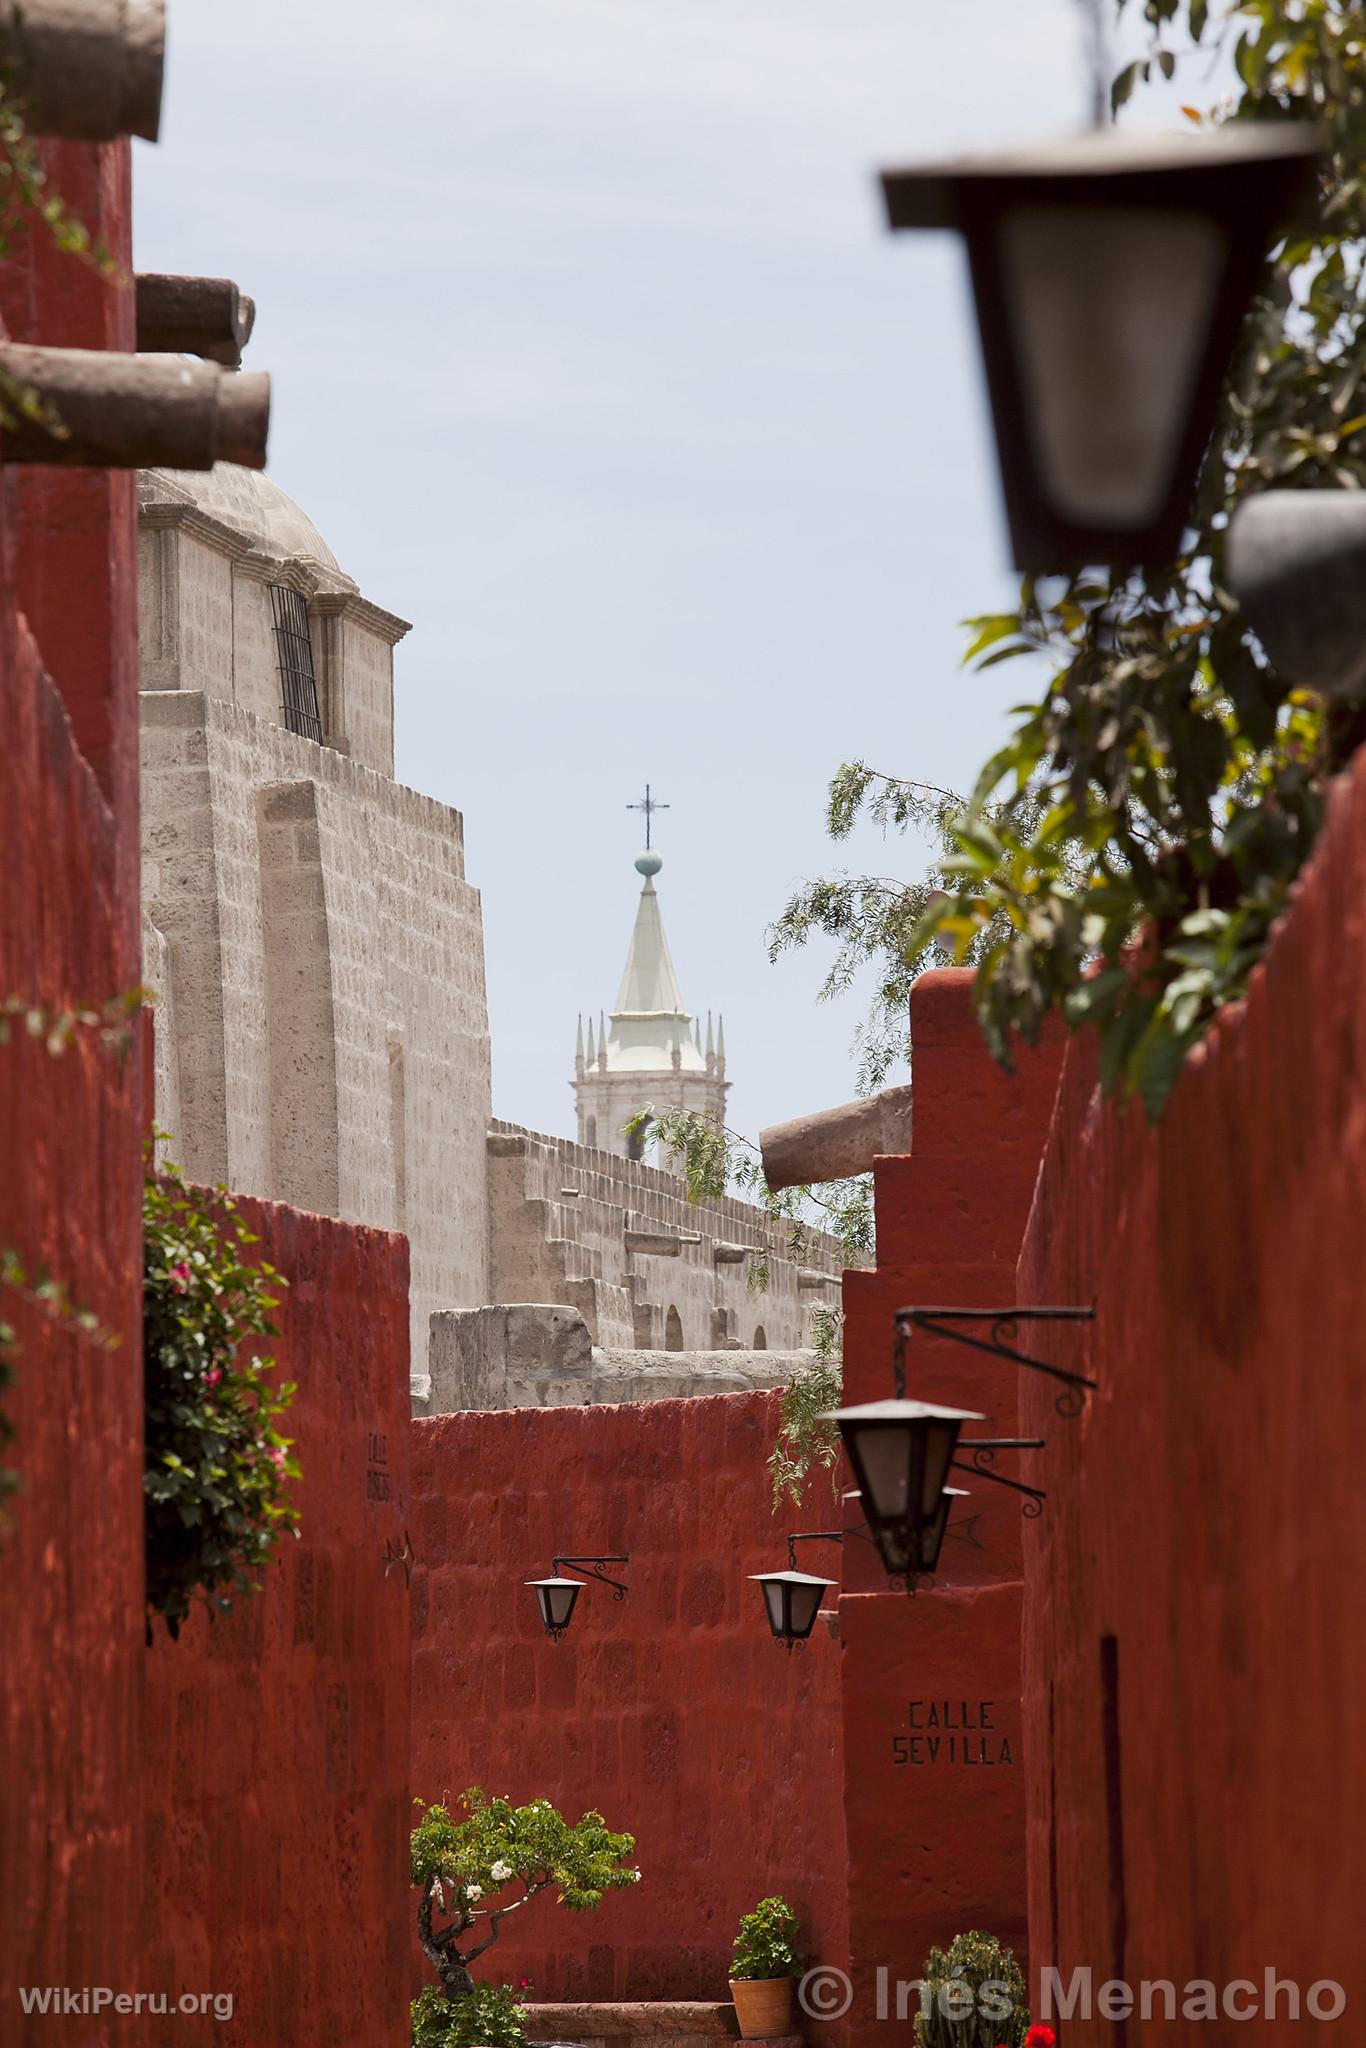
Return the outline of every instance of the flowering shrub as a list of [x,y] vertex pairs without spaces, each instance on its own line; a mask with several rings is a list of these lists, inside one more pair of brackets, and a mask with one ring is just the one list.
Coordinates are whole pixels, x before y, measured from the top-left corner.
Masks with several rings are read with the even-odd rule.
[[525,2040],[525,2004],[509,1986],[478,1986],[460,1998],[449,1999],[434,1986],[427,1986],[412,2004],[412,2048],[521,2048]]
[[[420,1945],[439,1977],[446,2000],[455,2005],[477,1991],[468,1967],[497,1941],[504,1918],[554,1886],[558,1902],[573,1911],[595,1910],[606,1891],[638,1883],[641,1871],[624,1863],[634,1852],[634,1836],[609,1831],[601,1815],[590,1810],[573,1826],[545,1799],[520,1807],[472,1787],[458,1802],[464,1818],[455,1818],[444,1804],[419,1805],[423,1817],[411,1833],[411,1883],[420,1889],[417,1917]],[[474,2035],[459,2040],[486,2041],[498,2048],[492,2037]],[[447,1922],[438,1929],[437,1913]]]
[[796,1945],[798,1930],[797,1916],[781,1897],[771,1896],[761,1901],[752,1913],[742,1916],[733,1946],[730,1976],[733,1981],[770,1981],[784,1977],[800,1978],[805,1963]]
[[197,1597],[226,1612],[234,1595],[260,1589],[250,1575],[268,1560],[276,1535],[287,1528],[297,1535],[297,1512],[285,1496],[286,1482],[300,1471],[275,1423],[297,1391],[292,1383],[272,1384],[273,1361],[253,1348],[251,1340],[274,1334],[275,1288],[287,1284],[267,1263],[248,1264],[245,1251],[256,1241],[226,1195],[190,1187],[173,1167],[147,1173],[144,1200],[145,1511],[148,1623],[159,1613],[174,1638]]
[[[1013,1953],[990,1934],[974,1931],[956,1937],[946,1952],[933,1947],[922,1976],[934,1993],[914,2020],[915,2048],[1026,2048],[1030,2035],[1025,1981]],[[1029,2048],[1044,2048],[1036,2040]],[[941,1998],[940,1993],[957,1995]]]

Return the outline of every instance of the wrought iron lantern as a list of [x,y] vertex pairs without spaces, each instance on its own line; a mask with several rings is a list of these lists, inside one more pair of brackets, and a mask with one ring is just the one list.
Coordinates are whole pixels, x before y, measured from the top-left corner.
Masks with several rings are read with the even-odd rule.
[[1200,136],[1090,136],[1036,151],[890,170],[881,179],[892,229],[957,228],[967,243],[1014,560],[1025,571],[1056,572],[1093,563],[1129,566],[1175,559],[1237,334],[1279,227],[1311,196],[1323,138],[1306,124],[1232,124]]
[[889,1576],[903,1579],[912,1587],[918,1578],[931,1576],[936,1572],[950,1517],[955,1501],[969,1497],[969,1489],[945,1486],[931,1516],[922,1523],[918,1536],[913,1542],[909,1524],[887,1524],[871,1532]]
[[[552,1561],[552,1576],[524,1583],[534,1591],[546,1633],[553,1640],[561,1640],[570,1624],[584,1583],[602,1583],[612,1588],[614,1600],[621,1601],[626,1597],[627,1586],[607,1576],[605,1567],[610,1564],[629,1564],[629,1556],[625,1554],[610,1554],[601,1556],[556,1556]],[[561,1566],[578,1573],[578,1577],[561,1576]]]
[[790,1569],[785,1571],[751,1575],[762,1589],[768,1621],[773,1637],[791,1648],[794,1643],[806,1641],[810,1637],[825,1593],[839,1582]]
[[945,1489],[963,1423],[984,1421],[983,1414],[909,1400],[899,1397],[830,1412],[824,1417],[837,1425],[855,1477],[869,1530],[891,1572],[914,1574],[932,1566],[890,1562],[887,1545],[904,1561],[921,1554],[926,1533],[941,1514],[946,1522]]

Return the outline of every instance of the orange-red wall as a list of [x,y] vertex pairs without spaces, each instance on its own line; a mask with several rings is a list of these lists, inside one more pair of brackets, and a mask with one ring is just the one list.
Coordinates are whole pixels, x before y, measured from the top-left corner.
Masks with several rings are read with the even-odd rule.
[[[842,1679],[853,1978],[852,2039],[897,2048],[911,2041],[911,2017],[897,2022],[894,1991],[880,2013],[877,1972],[886,1969],[888,1986],[920,1976],[930,1947],[976,1927],[992,1932],[1024,1956],[1026,1942],[1025,1779],[1020,1711],[1020,1498],[971,1475],[954,1473],[971,1497],[956,1504],[934,1585],[911,1598],[892,1590],[870,1545],[851,1543],[840,1615],[845,1648]],[[848,1401],[886,1399],[893,1391],[893,1316],[900,1306],[996,1306],[1015,1300],[1015,1264],[1056,1088],[1060,1049],[1052,1038],[1009,1077],[991,1063],[972,1012],[969,973],[945,969],[921,977],[911,999],[914,1106],[912,1154],[878,1161],[876,1175],[877,1271],[845,1275],[845,1382]],[[1016,1436],[1018,1371],[943,1340],[915,1336],[907,1350],[907,1395],[985,1414],[964,1435]],[[1013,1476],[1029,1469],[1017,1453],[1000,1454],[999,1470]]]
[[300,1383],[284,1429],[297,1440],[300,1541],[281,1540],[260,1592],[223,1617],[198,1612],[173,1644],[160,1629],[148,1660],[146,1712],[146,1980],[149,1986],[232,1992],[236,2011],[228,2024],[207,2016],[173,2020],[175,2042],[227,2048],[330,2048],[353,2040],[371,2048],[403,2048],[408,2039],[409,1586],[401,1555],[409,1522],[408,1250],[405,1238],[245,1199],[239,1208],[262,1239],[255,1253],[289,1276],[271,1346],[280,1377]]
[[[1366,758],[1361,755],[1336,790],[1328,827],[1244,1006],[1229,1010],[1187,1069],[1158,1128],[1099,1101],[1089,1052],[1074,1047],[1021,1265],[1021,1299],[1097,1301],[1093,1338],[1053,1337],[1048,1356],[1088,1359],[1101,1386],[1079,1423],[1056,1418],[1045,1381],[1030,1386],[1021,1407],[1026,1426],[1046,1435],[1047,1510],[1028,1536],[1026,1749],[1030,1768],[1030,1921],[1035,1962],[1135,1979],[1250,1978],[1339,1979],[1352,2002],[1337,2025],[1217,2021],[1187,2029],[1208,2045],[1358,2038],[1366,2002],[1366,1830],[1366,1634],[1360,1619],[1366,1508]],[[1067,2048],[1124,2042],[1121,2029],[1097,2019],[1064,2029]],[[1149,2027],[1131,2020],[1128,2042],[1148,2039]]]
[[[537,1998],[725,1998],[729,1950],[739,1915],[776,1890],[798,1909],[813,1956],[838,1965],[845,1959],[845,1897],[837,1642],[821,1622],[807,1646],[788,1652],[771,1638],[750,1573],[785,1567],[788,1528],[839,1526],[828,1491],[802,1523],[772,1505],[765,1460],[776,1428],[777,1397],[751,1394],[644,1405],[463,1414],[414,1424],[414,1794],[433,1801],[476,1784],[521,1802],[545,1795],[572,1816],[596,1806],[612,1826],[636,1833],[643,1880],[635,1891],[610,1893],[595,1914],[571,1915],[539,1901],[479,1965],[490,1982],[530,1977]],[[601,1586],[584,1590],[569,1634],[551,1642],[523,1581],[546,1575],[556,1552],[629,1552],[628,1597],[619,1603]],[[802,1568],[839,1580],[839,1550],[802,1544]]]
[[[122,1981],[137,1971],[142,1557],[140,1303],[141,1043],[122,1061],[85,1034],[58,1058],[19,1027],[0,1053],[0,1244],[12,1248],[32,1276],[45,1266],[119,1343],[112,1351],[60,1331],[41,1311],[0,1290],[0,1313],[19,1330],[18,1385],[0,1396],[17,1434],[2,1456],[23,1479],[0,1537],[0,1748],[7,1780],[0,1798],[0,2028],[7,2043],[53,2038],[54,2022],[19,2015],[17,1985]],[[0,991],[51,1010],[131,992],[139,981],[136,787],[136,647],[132,479],[78,478],[60,516],[25,471],[0,471]],[[0,267],[0,319],[12,338],[100,346],[131,330],[131,287],[107,283],[41,238]],[[128,257],[127,145],[47,151],[53,181],[118,257]],[[78,614],[97,624],[89,645],[73,627]]]

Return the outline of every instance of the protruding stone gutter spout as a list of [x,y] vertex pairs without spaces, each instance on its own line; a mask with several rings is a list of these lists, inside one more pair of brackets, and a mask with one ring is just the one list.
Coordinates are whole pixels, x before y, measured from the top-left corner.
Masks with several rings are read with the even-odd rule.
[[909,1153],[911,1146],[911,1087],[907,1085],[884,1090],[880,1094],[776,1125],[761,1132],[760,1141],[765,1178],[771,1189],[843,1179],[870,1171],[877,1155]]
[[165,0],[21,0],[0,0],[0,52],[9,68],[13,96],[31,133],[93,143],[131,134],[153,141],[158,138],[165,52]]
[[34,392],[48,416],[60,421],[61,435],[39,420],[23,419],[0,434],[0,461],[7,464],[208,470],[219,460],[261,470],[265,465],[270,406],[270,379],[262,373],[234,375],[208,363],[108,352],[7,345],[0,346],[0,369],[22,389]]
[[140,353],[183,353],[198,356],[232,370],[238,368],[256,318],[254,302],[231,279],[147,273],[139,273],[136,278],[137,348]]

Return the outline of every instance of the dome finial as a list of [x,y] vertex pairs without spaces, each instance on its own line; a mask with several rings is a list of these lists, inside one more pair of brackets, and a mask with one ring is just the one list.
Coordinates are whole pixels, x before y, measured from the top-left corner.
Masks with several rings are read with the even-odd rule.
[[662,867],[662,858],[655,850],[647,848],[636,856],[634,863],[635,870],[648,880],[658,873]]

